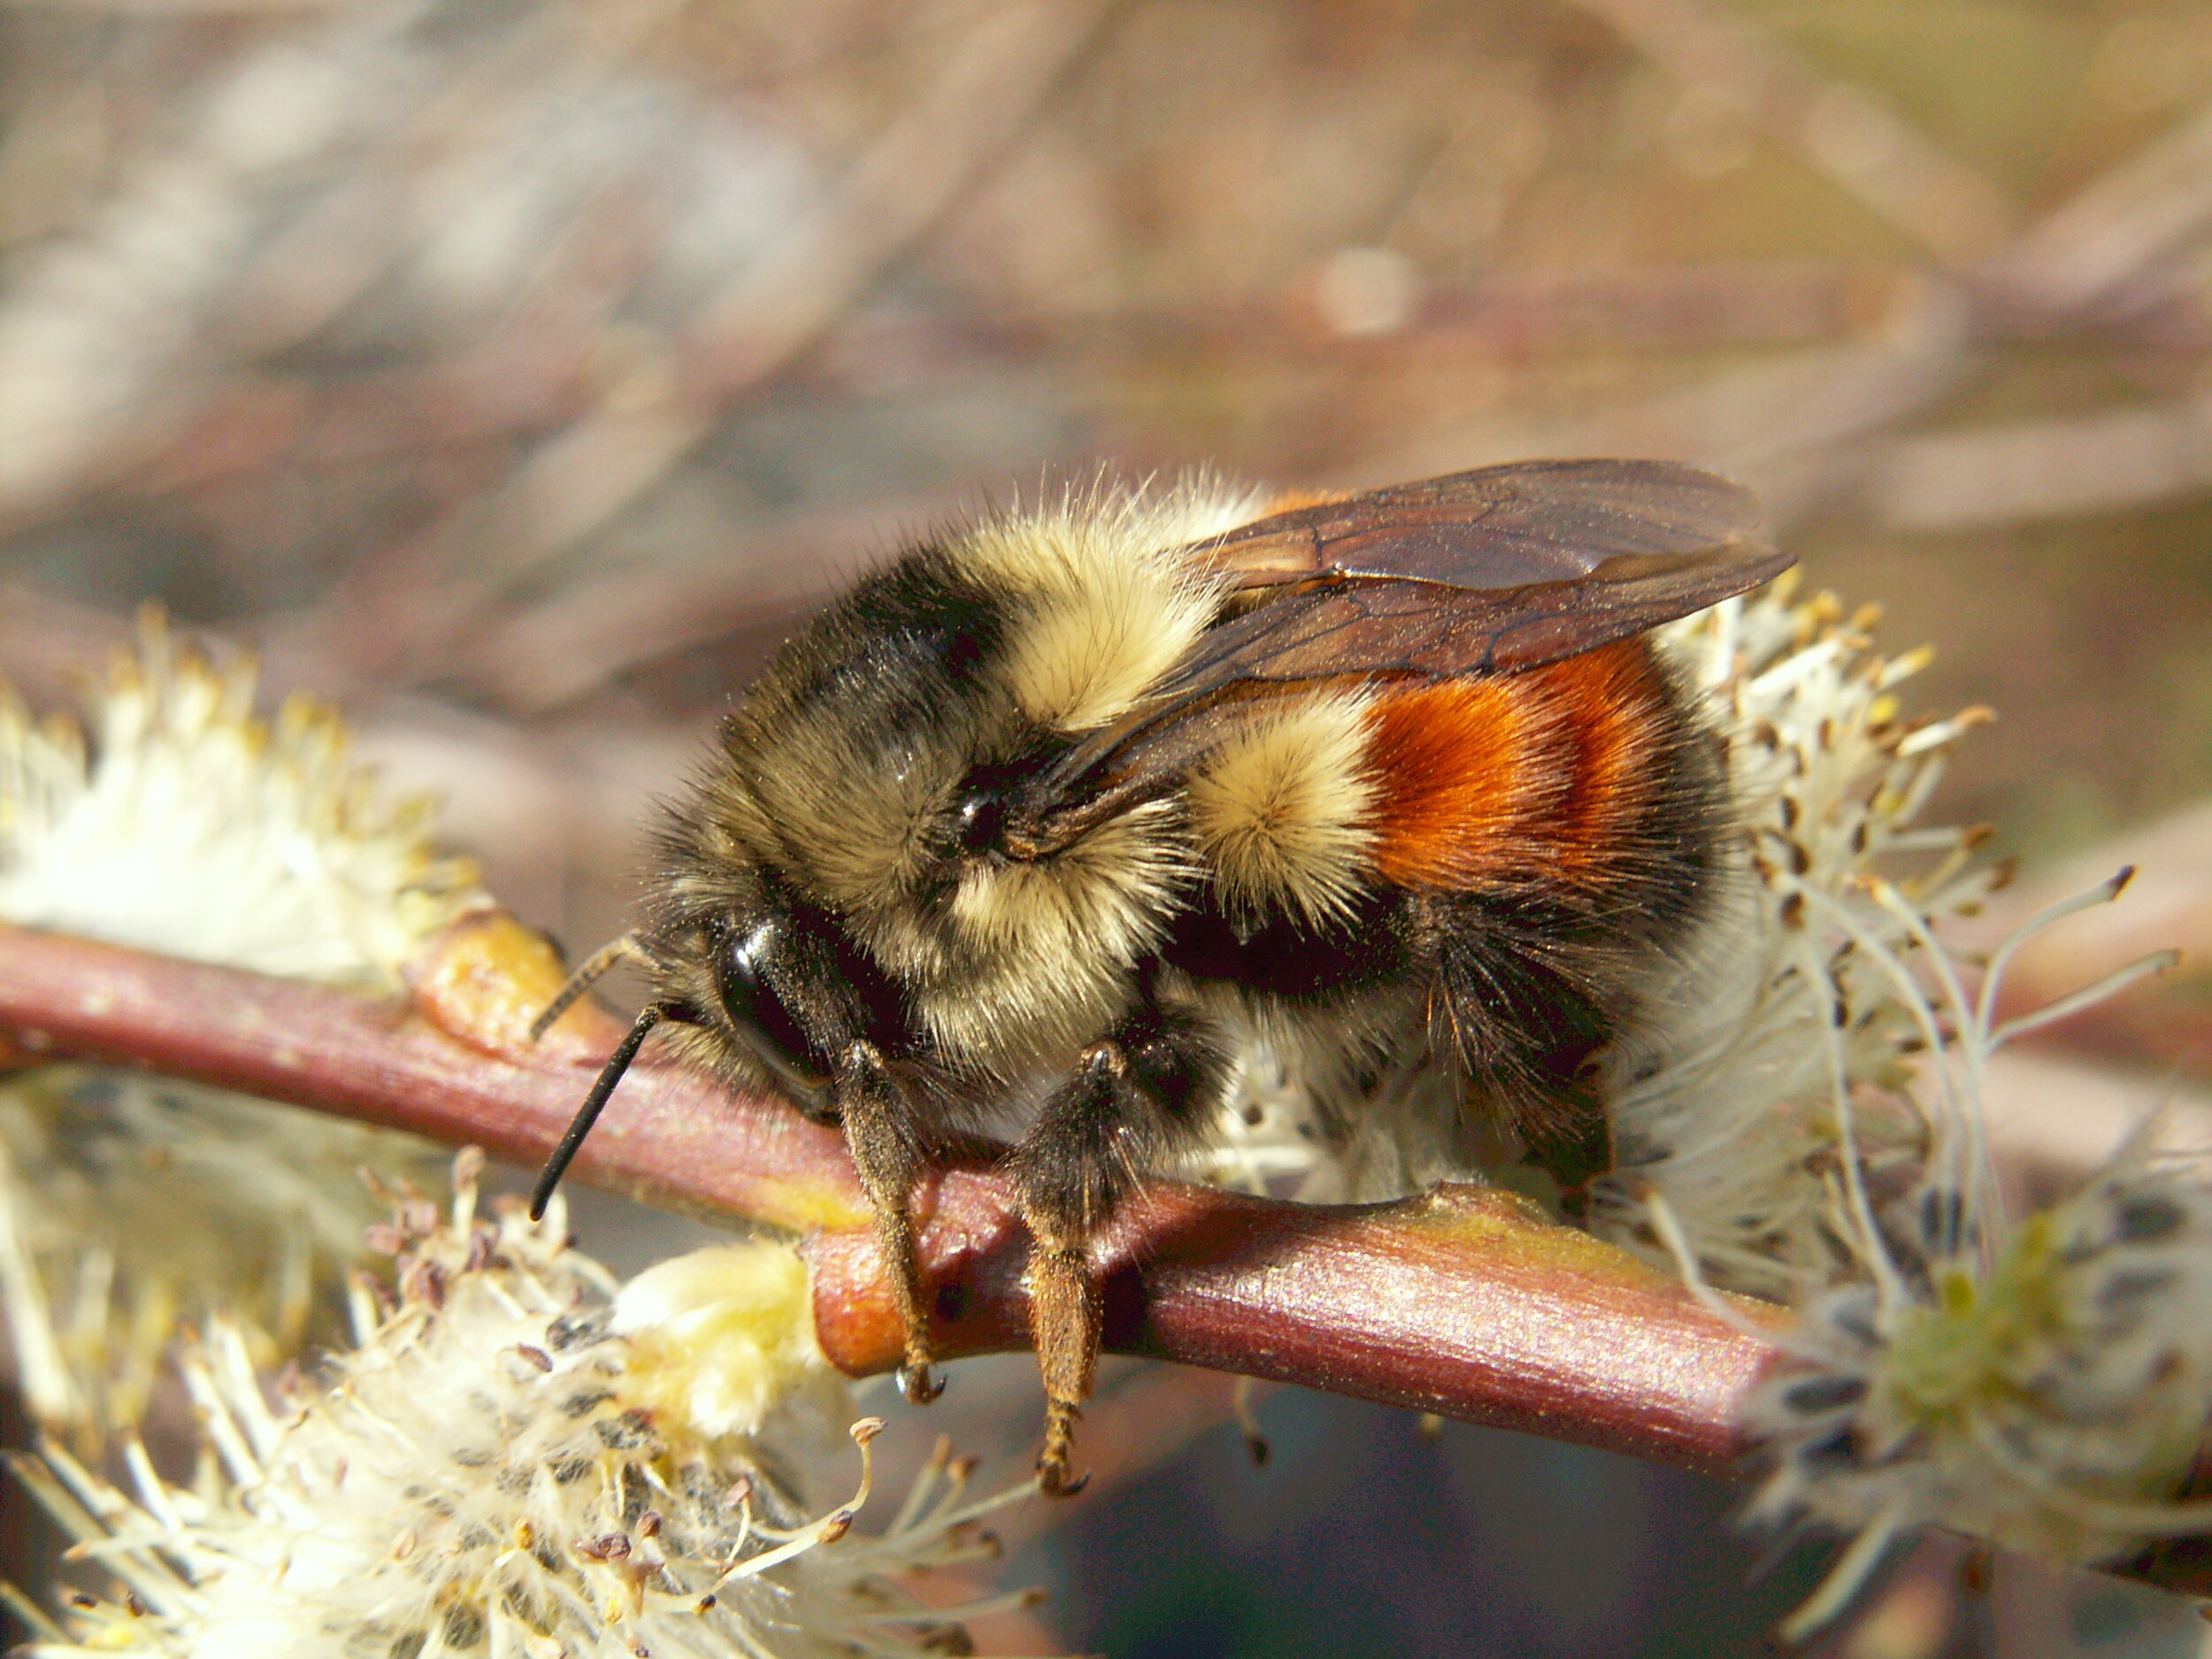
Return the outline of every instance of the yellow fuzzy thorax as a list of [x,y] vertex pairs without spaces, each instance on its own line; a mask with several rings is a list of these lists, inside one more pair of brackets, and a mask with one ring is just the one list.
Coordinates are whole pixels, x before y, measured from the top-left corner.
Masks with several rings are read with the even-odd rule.
[[1007,687],[1022,714],[1048,729],[1071,733],[1101,727],[1133,708],[1184,655],[1215,618],[1220,587],[1181,552],[1188,544],[1248,521],[1259,509],[1258,498],[1201,478],[1153,498],[1095,490],[1033,514],[991,519],[957,537],[950,549],[956,561],[988,589],[1019,596],[1021,607],[1003,666]]

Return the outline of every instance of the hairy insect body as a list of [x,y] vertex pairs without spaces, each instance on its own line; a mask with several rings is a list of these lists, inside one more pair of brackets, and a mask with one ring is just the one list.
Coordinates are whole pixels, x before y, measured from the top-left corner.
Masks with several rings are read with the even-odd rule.
[[[1467,1109],[1497,1117],[1570,1193],[1606,1166],[1605,1124],[1586,1075],[1596,1053],[1640,1017],[1651,979],[1667,972],[1708,904],[1717,836],[1724,824],[1717,752],[1690,700],[1647,641],[1633,639],[1516,677],[1384,692],[1362,702],[1357,745],[1301,788],[1362,805],[1336,821],[1356,834],[1360,849],[1348,881],[1332,859],[1304,861],[1283,846],[1274,914],[1256,924],[1217,879],[1208,902],[1179,916],[1161,957],[1200,983],[1227,986],[1297,1029],[1306,1076],[1326,1079],[1348,1061],[1356,1078],[1376,1058],[1417,1064],[1432,1048],[1454,1057]],[[1240,833],[1258,840],[1266,816],[1252,813]]]
[[1724,820],[1716,753],[1692,703],[1640,632],[1770,575],[1786,562],[1741,539],[1747,499],[1717,479],[1660,464],[1587,463],[1498,469],[1256,519],[1258,503],[1214,487],[1085,501],[939,538],[864,580],[791,639],[726,721],[719,751],[663,833],[662,872],[634,944],[656,976],[657,1002],[580,1117],[572,1148],[651,1019],[669,1019],[687,1053],[845,1125],[907,1320],[910,1395],[933,1391],[907,1204],[934,1143],[1028,1110],[1007,1166],[1035,1239],[1030,1288],[1048,1397],[1047,1486],[1066,1486],[1069,1436],[1098,1348],[1098,1293],[1088,1247],[1143,1171],[1205,1133],[1223,1101],[1239,1031],[1263,1030],[1344,1114],[1378,1073],[1441,1064],[1471,1112],[1492,1116],[1570,1191],[1606,1166],[1604,1113],[1589,1080],[1594,1058],[1640,1018],[1640,994],[1698,921]]
[[1713,773],[1686,700],[1640,639],[1517,676],[1408,687],[1337,687],[1266,697],[1174,796],[1142,804],[1044,859],[1010,860],[993,835],[994,782],[1033,772],[1079,729],[1129,710],[1213,618],[1207,577],[1160,557],[1190,537],[1131,510],[1022,574],[997,538],[923,549],[865,582],[790,645],[728,724],[720,761],[665,841],[669,875],[644,936],[655,960],[676,966],[711,1058],[757,1087],[783,1081],[734,1031],[695,934],[773,914],[783,942],[770,977],[799,1040],[788,1046],[820,1075],[855,1038],[932,1077],[928,1126],[982,1127],[998,1101],[976,1087],[1010,1086],[1117,1028],[1142,995],[1202,1014],[1217,985],[1248,1001],[1280,999],[1294,1025],[1354,1000],[1417,1001],[1455,1039],[1473,1079],[1509,1087],[1532,1107],[1557,1097],[1622,1010],[1642,945],[1662,946],[1693,917],[1710,851]]

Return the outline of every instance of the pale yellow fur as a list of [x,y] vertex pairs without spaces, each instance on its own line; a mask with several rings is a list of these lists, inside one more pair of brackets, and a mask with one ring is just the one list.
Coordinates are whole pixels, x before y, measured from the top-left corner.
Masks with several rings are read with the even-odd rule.
[[916,1013],[946,1050],[995,1066],[1030,1055],[1070,1048],[1102,1033],[1121,1014],[1128,968],[1156,943],[1171,909],[1168,895],[1187,871],[1187,860],[1167,823],[1171,810],[1156,805],[1102,826],[1066,851],[1048,860],[968,871],[952,901],[949,920],[970,946],[968,974],[917,998]]
[[1048,729],[1074,732],[1096,728],[1125,713],[1179,660],[1212,621],[1219,585],[1178,552],[1190,542],[1247,522],[1258,511],[1258,498],[1194,480],[1155,498],[1096,490],[1029,517],[993,520],[965,534],[950,550],[992,588],[1027,596],[1027,613],[1011,639],[1005,667],[1009,687],[1021,711]]
[[920,832],[932,814],[943,810],[965,766],[964,753],[916,753],[903,765],[890,767],[849,742],[838,721],[818,718],[810,723],[793,719],[780,739],[784,765],[764,769],[750,781],[761,822],[780,827],[780,839],[799,845],[823,896],[836,903],[865,906],[887,902],[910,881],[921,864]]
[[1348,915],[1374,834],[1369,823],[1375,789],[1363,765],[1369,739],[1364,695],[1347,694],[1294,698],[1262,714],[1213,757],[1188,785],[1189,821],[1194,840],[1210,868],[1229,913],[1256,919],[1283,913],[1314,925]]

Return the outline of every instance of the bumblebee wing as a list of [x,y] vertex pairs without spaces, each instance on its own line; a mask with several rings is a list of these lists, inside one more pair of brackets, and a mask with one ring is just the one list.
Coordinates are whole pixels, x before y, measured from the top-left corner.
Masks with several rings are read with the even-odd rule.
[[1626,557],[1673,557],[1752,542],[1763,516],[1755,496],[1742,487],[1699,469],[1669,462],[1601,459],[1517,463],[1443,476],[1273,514],[1191,547],[1190,556],[1248,589],[1335,578],[1407,579],[1475,591],[1493,591],[1587,577],[1609,560]]
[[1079,741],[1042,779],[1029,804],[1027,840],[1041,847],[1060,843],[1132,801],[1162,793],[1214,743],[1242,700],[1274,689],[1345,680],[1438,680],[1518,672],[1578,654],[1695,611],[1770,580],[1794,561],[1755,539],[1760,511],[1749,492],[1712,474],[1671,463],[1599,460],[1516,464],[1421,481],[1278,514],[1194,546],[1189,551],[1257,600],[1204,634],[1140,710]]

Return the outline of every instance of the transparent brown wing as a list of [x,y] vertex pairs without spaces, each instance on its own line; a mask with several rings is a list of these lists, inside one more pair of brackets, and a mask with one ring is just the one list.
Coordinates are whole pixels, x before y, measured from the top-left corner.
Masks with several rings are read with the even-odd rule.
[[1662,461],[1600,459],[1517,463],[1416,481],[1262,518],[1192,547],[1191,553],[1246,588],[1295,584],[1331,577],[1417,580],[1483,592],[1579,578],[1615,557],[1682,556],[1752,541],[1763,517],[1755,496],[1739,485],[1694,467]]
[[1452,678],[1524,671],[1583,652],[1695,611],[1770,580],[1794,561],[1755,540],[1760,512],[1751,493],[1717,476],[1670,462],[1595,460],[1517,464],[1420,481],[1273,516],[1196,545],[1191,550],[1260,601],[1208,632],[1139,710],[1082,739],[1025,794],[1018,840],[1041,850],[1064,841],[1133,801],[1163,793],[1215,742],[1247,697],[1333,680]]

